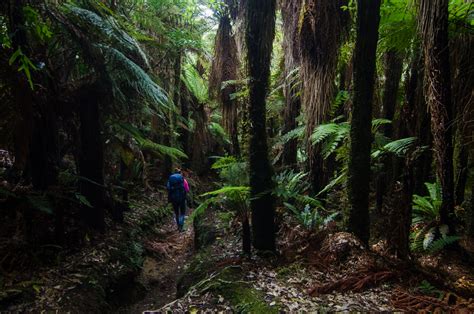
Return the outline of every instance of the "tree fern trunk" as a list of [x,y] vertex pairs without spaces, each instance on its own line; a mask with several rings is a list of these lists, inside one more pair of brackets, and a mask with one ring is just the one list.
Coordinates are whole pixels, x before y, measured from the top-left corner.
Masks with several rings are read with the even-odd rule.
[[[398,90],[402,72],[403,60],[400,55],[400,53],[394,50],[390,50],[384,54],[385,75],[385,79],[382,106],[382,118],[393,120],[397,102]],[[391,158],[387,158],[383,163],[383,170],[378,174],[376,188],[376,209],[378,212],[382,212],[383,201],[387,188],[396,178],[392,178],[391,174],[392,172],[392,167]],[[392,125],[385,125],[383,130],[384,134],[387,138],[392,138]]]
[[425,58],[425,77],[427,86],[426,97],[431,113],[431,126],[434,142],[434,152],[437,176],[440,182],[443,196],[440,211],[440,215],[441,223],[450,225],[453,229],[449,216],[454,210],[453,153],[452,138],[452,130],[451,126],[452,120],[449,52],[448,39],[448,0],[420,0],[419,5],[419,22]]
[[268,158],[268,149],[266,129],[266,96],[268,85],[272,47],[275,29],[275,0],[248,0],[246,10],[246,37],[248,73],[250,77],[249,88],[250,99],[249,106],[250,134],[249,155],[251,198],[253,244],[256,249],[275,251],[275,204],[272,192],[273,184],[272,179],[273,171]]
[[[300,51],[299,47],[296,43],[298,38],[297,37],[298,24],[302,3],[298,0],[289,0],[287,1],[281,1],[281,10],[283,22],[283,27],[284,37],[283,41],[284,59],[284,66],[285,84],[284,88],[285,102],[285,107],[283,115],[283,125],[282,134],[284,135],[297,127],[297,123],[296,118],[299,116],[301,108],[301,101],[297,84],[298,76],[295,72],[300,62]],[[297,164],[297,155],[298,139],[293,139],[284,144],[282,159],[283,166],[292,168],[296,168]]]
[[354,56],[354,91],[352,117],[350,135],[351,139],[350,150],[348,186],[348,193],[350,205],[348,224],[348,229],[367,244],[369,239],[369,193],[370,171],[370,157],[372,137],[371,133],[372,105],[377,42],[378,38],[378,29],[380,18],[380,0],[357,0],[357,35]]

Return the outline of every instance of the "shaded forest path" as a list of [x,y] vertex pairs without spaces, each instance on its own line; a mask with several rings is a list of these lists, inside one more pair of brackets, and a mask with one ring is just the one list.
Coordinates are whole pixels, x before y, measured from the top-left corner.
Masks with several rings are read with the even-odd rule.
[[162,226],[148,238],[144,240],[143,244],[147,253],[143,265],[141,273],[137,280],[147,288],[146,296],[140,301],[132,305],[119,309],[119,313],[141,313],[144,311],[151,311],[159,309],[163,306],[176,299],[176,295],[177,281],[180,275],[184,270],[184,266],[193,254],[193,243],[194,233],[192,225],[187,225],[185,231],[180,233],[178,231],[173,217],[168,217],[166,223]]

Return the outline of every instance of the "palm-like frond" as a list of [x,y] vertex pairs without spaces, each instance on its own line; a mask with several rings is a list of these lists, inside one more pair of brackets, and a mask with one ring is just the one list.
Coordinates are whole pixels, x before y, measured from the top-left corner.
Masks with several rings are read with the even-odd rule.
[[322,148],[322,153],[325,159],[326,158],[333,153],[344,140],[348,139],[349,134],[350,130],[350,124],[347,122],[340,123],[332,123],[322,124],[315,128],[315,130],[312,135],[311,138],[313,145],[323,143]]
[[386,144],[380,149],[376,150],[372,152],[372,158],[377,158],[384,154],[385,153],[389,153],[394,154],[397,156],[402,157],[406,155],[409,150],[416,146],[417,140],[417,137],[407,137],[409,138],[404,138],[392,141]]
[[164,145],[158,144],[148,139],[142,134],[140,130],[133,126],[129,124],[123,123],[116,123],[122,130],[126,132],[134,138],[137,142],[141,149],[154,153],[160,156],[168,156],[175,160],[180,159],[187,158],[187,155],[180,150],[175,148],[166,146]]
[[106,43],[116,48],[121,51],[136,63],[142,66],[149,67],[148,60],[144,52],[139,45],[137,41],[121,28],[117,21],[111,16],[106,15],[102,16],[93,11],[70,4],[65,4],[64,6],[69,18],[73,21],[87,34],[91,41],[95,42]]
[[126,92],[129,88],[140,96],[148,101],[156,111],[160,113],[164,110],[174,109],[174,107],[171,103],[164,90],[157,84],[150,77],[143,69],[128,58],[121,52],[113,47],[100,44],[96,45],[105,57],[107,64],[108,75],[112,86],[112,91],[115,97],[125,103],[133,96]]
[[201,103],[205,103],[208,99],[208,88],[204,80],[200,75],[194,66],[187,64],[184,68],[182,78],[182,80],[185,84],[187,88],[196,99]]

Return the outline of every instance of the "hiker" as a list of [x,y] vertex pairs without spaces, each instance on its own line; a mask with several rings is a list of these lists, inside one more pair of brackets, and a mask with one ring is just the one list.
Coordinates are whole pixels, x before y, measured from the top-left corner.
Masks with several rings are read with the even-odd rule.
[[183,231],[184,220],[186,211],[186,195],[189,191],[189,185],[186,179],[182,176],[180,168],[176,170],[169,178],[167,183],[168,197],[168,201],[171,202],[175,213],[176,223],[180,232]]

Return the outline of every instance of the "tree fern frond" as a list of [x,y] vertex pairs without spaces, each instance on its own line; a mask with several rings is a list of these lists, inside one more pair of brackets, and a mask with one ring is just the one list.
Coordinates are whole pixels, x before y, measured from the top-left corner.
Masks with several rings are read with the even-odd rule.
[[312,143],[315,144],[321,143],[323,141],[329,136],[332,134],[339,134],[342,136],[347,136],[349,133],[350,127],[349,123],[345,122],[341,123],[332,123],[322,124],[316,127],[315,130],[311,136]]
[[278,142],[278,143],[282,145],[285,144],[294,139],[298,139],[303,138],[304,134],[305,126],[301,126],[292,130],[281,136]]
[[380,127],[381,126],[389,124],[393,123],[392,122],[392,121],[388,119],[384,119],[381,118],[377,119],[373,119],[372,122],[372,131],[373,133],[377,132]]
[[155,143],[144,136],[138,129],[133,126],[129,124],[123,123],[117,123],[116,125],[120,127],[121,129],[125,131],[135,139],[142,150],[149,151],[156,154],[160,156],[168,156],[175,160],[179,159],[188,158],[186,154],[180,150],[175,148]]
[[194,66],[188,64],[183,68],[183,73],[181,79],[185,84],[187,88],[196,99],[201,103],[206,103],[208,99],[208,89],[207,85]]
[[170,101],[165,92],[159,85],[155,83],[147,73],[140,67],[118,50],[110,46],[99,44],[95,46],[101,50],[107,61],[107,69],[112,85],[112,91],[114,96],[126,103],[132,95],[126,95],[126,86],[137,92],[142,97],[150,102],[154,109],[161,113],[165,110],[175,110],[174,106]]
[[67,10],[68,15],[83,31],[93,41],[100,43],[106,43],[113,46],[142,66],[149,67],[148,59],[136,40],[123,30],[117,22],[112,16],[101,16],[94,12],[71,4],[65,4],[64,6]]
[[393,141],[385,145],[383,148],[384,151],[395,154],[398,156],[404,156],[409,149],[413,147],[416,143],[418,138],[414,137],[407,137],[409,138],[404,138]]

